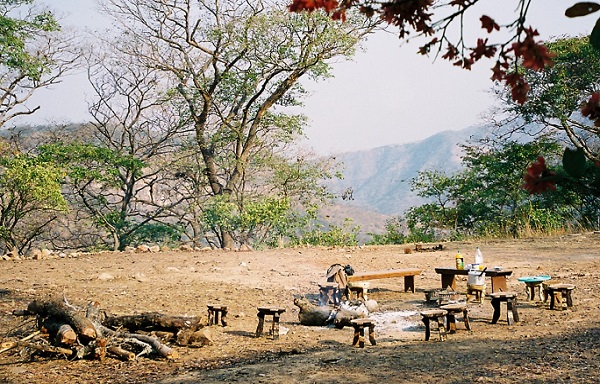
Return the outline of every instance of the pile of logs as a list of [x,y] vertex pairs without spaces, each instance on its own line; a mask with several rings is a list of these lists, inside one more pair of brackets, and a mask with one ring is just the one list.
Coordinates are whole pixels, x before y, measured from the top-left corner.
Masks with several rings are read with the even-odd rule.
[[143,355],[173,359],[177,358],[177,352],[164,343],[172,342],[182,346],[201,346],[212,342],[208,329],[204,328],[206,320],[199,317],[170,316],[158,313],[145,313],[127,316],[112,316],[101,310],[98,302],[89,302],[84,312],[79,310],[64,299],[33,300],[25,310],[13,311],[14,316],[35,316],[38,330],[31,335],[19,340],[3,342],[0,346],[0,353],[19,347],[64,356],[71,359],[93,358],[103,361],[108,355],[124,360],[133,360]]

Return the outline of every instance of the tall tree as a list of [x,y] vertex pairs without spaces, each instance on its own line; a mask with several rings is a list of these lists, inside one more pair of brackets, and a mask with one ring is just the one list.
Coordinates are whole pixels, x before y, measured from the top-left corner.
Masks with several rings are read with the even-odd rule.
[[[106,11],[121,23],[120,30],[138,41],[129,52],[142,65],[161,70],[165,80],[187,105],[186,114],[194,130],[195,143],[199,152],[205,185],[205,194],[238,203],[246,191],[250,165],[266,145],[276,144],[274,138],[299,134],[298,118],[284,113],[281,107],[296,105],[303,91],[299,82],[302,77],[321,78],[328,76],[332,60],[350,57],[363,37],[373,30],[374,25],[359,17],[343,24],[332,22],[327,16],[316,14],[295,15],[288,13],[283,4],[239,0],[226,2],[194,0],[107,0]],[[221,247],[234,247],[233,238],[226,228],[220,228]]]

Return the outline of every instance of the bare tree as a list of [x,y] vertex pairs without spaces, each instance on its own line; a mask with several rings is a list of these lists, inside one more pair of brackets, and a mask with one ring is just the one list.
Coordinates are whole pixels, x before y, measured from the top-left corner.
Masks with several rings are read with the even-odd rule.
[[[187,107],[185,114],[194,130],[194,140],[200,154],[204,191],[206,196],[217,196],[228,201],[235,195],[243,195],[250,165],[264,143],[274,143],[273,138],[302,133],[299,124],[290,125],[291,119],[275,110],[277,106],[297,105],[304,92],[299,82],[304,76],[316,79],[329,76],[330,63],[334,60],[351,57],[363,37],[373,30],[374,24],[357,17],[344,23],[333,22],[323,14],[290,14],[283,3],[262,1],[142,0],[106,0],[105,9],[118,22],[123,33],[138,41],[128,52],[142,65],[159,70]],[[234,240],[226,228],[221,228],[219,235],[221,247],[233,247]]]

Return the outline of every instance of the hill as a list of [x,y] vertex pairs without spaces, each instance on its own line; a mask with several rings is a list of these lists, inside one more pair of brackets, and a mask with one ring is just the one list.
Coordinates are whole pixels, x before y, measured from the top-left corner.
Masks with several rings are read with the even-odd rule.
[[344,180],[335,180],[329,185],[336,191],[342,191],[351,188],[353,192],[353,199],[348,201],[339,201],[333,209],[327,210],[327,214],[336,219],[351,218],[367,232],[374,232],[381,228],[386,217],[400,216],[410,207],[422,204],[424,200],[411,191],[411,179],[417,176],[418,172],[428,170],[437,170],[452,173],[461,169],[461,150],[459,146],[469,140],[483,137],[487,131],[484,127],[476,126],[457,131],[444,131],[418,142],[380,147],[369,150],[347,152],[336,155],[336,159],[344,164]]

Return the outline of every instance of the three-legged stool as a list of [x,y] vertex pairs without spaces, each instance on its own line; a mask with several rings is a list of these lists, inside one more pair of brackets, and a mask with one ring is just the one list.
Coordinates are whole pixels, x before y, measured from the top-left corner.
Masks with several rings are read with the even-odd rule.
[[[550,309],[560,309],[560,310],[574,306],[573,305],[572,294],[571,292],[577,287],[572,284],[555,284],[548,286],[547,290],[550,297]],[[558,304],[559,308],[555,308]]]
[[425,333],[425,341],[429,341],[431,332],[430,325],[431,321],[434,320],[437,324],[440,340],[444,342],[446,333],[445,331],[444,320],[448,312],[442,309],[434,309],[421,312],[422,320],[426,328]]
[[217,325],[219,321],[219,313],[221,316],[221,322],[222,326],[227,326],[227,322],[226,318],[228,311],[228,307],[224,305],[210,304],[207,305],[208,309],[208,325]]
[[360,281],[358,282],[348,282],[347,287],[349,291],[349,299],[352,299],[353,295],[354,294],[355,294],[357,299],[367,300],[367,291],[369,286],[369,282],[364,282]]
[[[479,303],[482,303],[485,296],[485,293],[486,285],[481,285],[467,284],[467,301],[471,301]],[[473,296],[475,296],[475,300],[472,300]]]
[[330,304],[338,305],[340,302],[340,298],[341,296],[339,290],[339,284],[332,282],[323,283],[319,284],[319,291],[320,297],[319,301],[321,306]]
[[491,303],[494,309],[493,317],[491,323],[496,324],[500,316],[501,310],[501,303],[506,301],[507,309],[507,324],[512,326],[513,322],[519,322],[519,317],[517,309],[517,293],[513,292],[496,292],[491,294],[490,295],[491,299]]
[[[543,295],[544,291],[543,283],[549,280],[550,276],[545,275],[543,276],[527,276],[519,278],[518,281],[526,283],[526,290],[527,296],[530,301],[534,301],[539,296],[540,301],[544,301]],[[538,295],[535,294],[537,290]]]
[[274,341],[279,338],[279,321],[281,313],[285,312],[285,308],[271,307],[258,307],[258,314],[257,314],[259,321],[256,331],[256,337],[260,337],[263,331],[263,327],[266,314],[267,315],[273,316],[271,331],[272,336]]
[[375,324],[374,320],[366,318],[352,319],[351,323],[354,328],[353,346],[358,344],[360,348],[364,348],[364,328],[367,327],[369,328],[369,333],[368,335],[371,345],[376,345],[376,341],[374,335],[374,330]]
[[468,314],[468,309],[466,304],[458,303],[453,304],[449,304],[441,306],[440,309],[447,311],[446,322],[446,331],[452,334],[456,332],[456,314],[461,313],[463,317],[463,321],[467,330],[471,330]]

